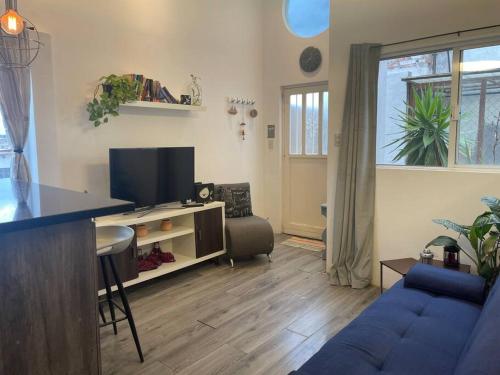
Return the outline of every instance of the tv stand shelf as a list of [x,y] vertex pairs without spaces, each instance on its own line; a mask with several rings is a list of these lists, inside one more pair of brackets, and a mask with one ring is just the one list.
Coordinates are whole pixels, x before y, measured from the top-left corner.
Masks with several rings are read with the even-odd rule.
[[185,226],[178,226],[167,232],[159,230],[155,230],[150,232],[147,237],[137,238],[137,246],[142,246],[171,239],[189,234],[194,233],[194,228],[189,227]]
[[[148,236],[135,238],[130,248],[123,253],[118,255],[116,261],[124,287],[135,285],[222,255],[226,253],[224,245],[224,202],[213,202],[200,207],[179,208],[161,207],[144,216],[139,212],[125,215],[115,215],[99,218],[95,220],[97,227],[112,225],[125,225],[134,228],[139,224],[146,225],[149,231]],[[137,256],[141,254],[147,256],[155,242],[159,242],[163,252],[169,251],[173,253],[176,261],[172,263],[164,263],[154,270],[137,273]],[[174,227],[169,231],[160,231],[160,224],[163,219],[170,219]],[[102,296],[106,292],[101,289],[98,294]],[[111,289],[116,290],[116,286]]]

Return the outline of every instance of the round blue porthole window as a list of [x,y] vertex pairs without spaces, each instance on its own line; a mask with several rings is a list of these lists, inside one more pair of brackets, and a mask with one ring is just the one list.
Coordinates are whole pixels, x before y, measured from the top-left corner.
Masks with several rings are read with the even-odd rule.
[[330,10],[330,0],[284,0],[284,16],[285,22],[291,32],[300,37],[307,38],[313,37],[318,35],[325,31],[329,28]]

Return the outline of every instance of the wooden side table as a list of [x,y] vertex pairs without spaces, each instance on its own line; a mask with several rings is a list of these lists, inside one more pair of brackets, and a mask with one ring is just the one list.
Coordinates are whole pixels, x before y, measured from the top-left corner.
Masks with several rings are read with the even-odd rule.
[[[386,260],[380,261],[380,293],[383,294],[383,266],[384,266],[398,273],[404,277],[413,266],[420,262],[416,259],[412,258],[400,258],[402,259]],[[458,268],[445,267],[443,261],[437,260],[432,259],[428,264],[436,267],[459,271],[460,272],[470,273],[470,265],[460,264]]]

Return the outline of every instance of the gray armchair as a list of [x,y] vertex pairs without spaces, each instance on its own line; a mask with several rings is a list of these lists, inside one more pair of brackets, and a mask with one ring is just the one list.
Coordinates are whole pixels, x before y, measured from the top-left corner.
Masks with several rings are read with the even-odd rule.
[[226,218],[225,223],[226,247],[231,264],[234,267],[234,258],[262,254],[266,254],[271,261],[271,254],[274,248],[274,235],[272,227],[266,219],[253,215],[251,203],[250,188],[249,183],[241,183],[237,184],[232,184],[216,185],[215,190],[215,199],[219,201],[225,201],[225,212]]

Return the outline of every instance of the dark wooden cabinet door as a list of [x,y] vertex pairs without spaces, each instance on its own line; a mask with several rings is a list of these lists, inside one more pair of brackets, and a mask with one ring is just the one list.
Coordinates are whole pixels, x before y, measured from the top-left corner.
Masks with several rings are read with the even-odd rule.
[[195,225],[196,247],[196,256],[199,258],[213,253],[223,249],[223,234],[222,211],[221,207],[198,212],[195,213]]
[[98,321],[96,280],[95,275],[97,270],[95,232],[94,223],[89,219],[5,233],[0,233],[0,299],[2,306],[0,317],[0,374],[5,375],[23,374],[50,375],[60,375],[77,374],[96,375],[100,374]]
[[[134,279],[138,277],[137,260],[137,238],[135,234],[131,244],[126,250],[119,254],[113,255],[114,262],[117,268],[117,271],[123,283],[130,280]],[[98,286],[99,290],[103,289],[105,288],[104,283],[102,277],[102,271],[101,266],[99,261],[99,266],[98,273],[99,277],[98,282]],[[106,260],[107,273],[111,284],[114,285],[115,281],[108,262]],[[135,230],[135,225],[130,227]]]

